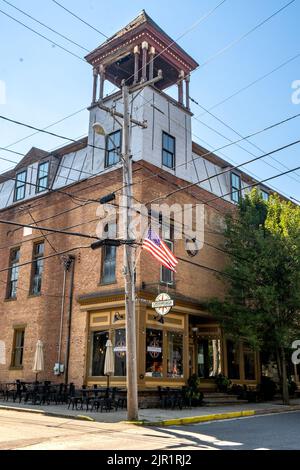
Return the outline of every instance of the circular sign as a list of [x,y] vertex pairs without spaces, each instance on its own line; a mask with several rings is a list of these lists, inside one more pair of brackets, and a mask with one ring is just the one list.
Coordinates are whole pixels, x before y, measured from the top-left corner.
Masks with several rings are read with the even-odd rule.
[[162,316],[168,314],[174,304],[174,302],[171,298],[167,293],[161,293],[156,297],[155,302],[152,303],[152,307],[155,308],[156,312],[160,315]]

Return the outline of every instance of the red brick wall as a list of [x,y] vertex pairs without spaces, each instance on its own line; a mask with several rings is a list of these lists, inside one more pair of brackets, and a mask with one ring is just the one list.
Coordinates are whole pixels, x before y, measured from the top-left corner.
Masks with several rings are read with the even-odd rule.
[[[0,341],[5,341],[6,351],[6,365],[0,365],[0,381],[8,381],[17,379],[32,380],[36,377],[32,370],[36,340],[41,339],[45,346],[45,371],[39,378],[62,381],[62,376],[55,379],[52,370],[57,357],[64,266],[59,255],[45,260],[41,296],[29,297],[31,265],[20,267],[17,300],[5,301],[7,272],[0,272]],[[52,233],[47,238],[58,253],[76,247],[82,247],[72,252],[75,256],[74,294],[69,379],[79,384],[83,382],[85,375],[87,328],[87,317],[81,310],[77,300],[78,296],[96,291],[103,292],[120,289],[124,286],[122,273],[123,259],[123,250],[119,249],[117,255],[117,281],[115,285],[100,286],[101,250],[92,251],[89,247],[91,240]],[[81,232],[94,235],[96,228],[96,212],[97,204],[93,203],[80,206],[83,202],[56,191],[27,202],[20,203],[13,207],[0,211],[0,218],[25,223],[33,223],[28,211],[29,207],[34,220],[42,226]],[[191,300],[199,302],[212,296],[223,296],[225,287],[212,271],[180,261],[176,278],[176,293]],[[134,165],[134,193],[135,199],[145,202],[186,183],[166,173],[161,177],[155,177],[142,184],[137,183],[149,177],[152,171],[162,171],[146,162],[139,162]],[[22,229],[4,225],[0,225],[0,271],[8,267],[10,247],[21,245],[21,254],[20,263],[31,261],[33,241],[44,237],[36,230],[32,236],[24,238]],[[83,199],[98,199],[122,186],[122,174],[120,169],[62,189],[65,192]],[[182,240],[175,245],[175,255],[219,271],[226,261],[223,253],[207,245],[192,259],[186,254]],[[13,337],[13,326],[26,324],[24,358],[23,370],[11,370],[10,366]],[[158,263],[147,253],[142,253],[137,267],[137,283],[140,287],[142,281],[151,285],[158,282],[160,269]],[[219,200],[206,210],[206,226],[208,230],[219,230],[219,222],[225,211],[233,209],[231,204]],[[198,203],[213,196],[200,188],[194,188],[186,192],[180,192],[168,199],[168,203]],[[62,354],[63,363],[66,343],[68,297],[65,303]],[[206,241],[214,245],[220,244],[220,236],[206,232]],[[52,247],[45,240],[45,256],[55,253]],[[59,213],[77,207],[76,209],[54,217]],[[68,294],[70,273],[67,277],[67,296]]]

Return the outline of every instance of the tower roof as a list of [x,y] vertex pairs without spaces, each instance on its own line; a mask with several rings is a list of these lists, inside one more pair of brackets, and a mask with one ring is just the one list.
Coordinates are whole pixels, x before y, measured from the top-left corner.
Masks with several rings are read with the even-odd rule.
[[155,71],[162,68],[164,79],[157,84],[157,87],[163,89],[175,83],[178,79],[178,72],[183,71],[186,75],[199,66],[198,63],[188,54],[169,36],[157,25],[147,13],[144,9],[140,14],[127,25],[120,30],[91,52],[85,57],[88,62],[95,67],[102,64],[106,69],[106,76],[110,81],[119,86],[122,80],[131,78],[133,67],[133,50],[135,46],[139,46],[146,41],[150,47],[155,48]]

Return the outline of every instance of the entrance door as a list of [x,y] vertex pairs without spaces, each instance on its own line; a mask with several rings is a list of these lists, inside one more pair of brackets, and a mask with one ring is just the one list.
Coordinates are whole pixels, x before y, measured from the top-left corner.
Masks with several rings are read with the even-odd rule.
[[198,338],[197,345],[197,374],[200,378],[204,378],[206,379],[214,377],[220,373],[221,373],[221,343],[219,339],[214,339]]

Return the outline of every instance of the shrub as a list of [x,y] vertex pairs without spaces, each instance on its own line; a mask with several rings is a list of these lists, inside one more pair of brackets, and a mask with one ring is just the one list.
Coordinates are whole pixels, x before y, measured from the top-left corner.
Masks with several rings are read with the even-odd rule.
[[274,397],[277,389],[276,383],[269,377],[265,376],[261,376],[261,383],[257,386],[257,390],[262,400],[273,400]]
[[222,392],[227,392],[231,384],[231,380],[229,378],[222,374],[218,374],[215,378],[215,382],[219,391]]
[[192,406],[198,406],[202,404],[204,395],[203,396],[203,392],[199,391],[200,382],[200,378],[195,374],[193,374],[193,375],[189,377],[188,382],[187,396],[190,400]]
[[289,396],[294,396],[297,389],[297,385],[291,378],[288,383]]

